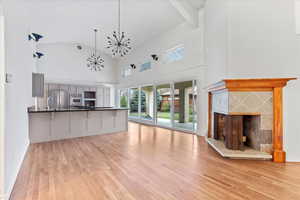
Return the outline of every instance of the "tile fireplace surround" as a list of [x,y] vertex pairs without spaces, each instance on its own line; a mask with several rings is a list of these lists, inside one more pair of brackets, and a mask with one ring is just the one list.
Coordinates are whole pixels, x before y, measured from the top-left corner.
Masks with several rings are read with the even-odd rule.
[[285,152],[283,149],[283,120],[282,113],[283,115],[282,100],[282,88],[286,86],[287,82],[291,80],[295,80],[295,78],[277,78],[273,79],[225,79],[208,87],[209,108],[208,113],[209,118],[208,123],[208,138],[212,138],[213,134],[214,114],[216,113],[233,116],[259,116],[258,127],[259,131],[255,134],[255,138],[251,138],[254,142],[253,149],[263,152],[267,152],[272,154],[274,162],[285,162]]

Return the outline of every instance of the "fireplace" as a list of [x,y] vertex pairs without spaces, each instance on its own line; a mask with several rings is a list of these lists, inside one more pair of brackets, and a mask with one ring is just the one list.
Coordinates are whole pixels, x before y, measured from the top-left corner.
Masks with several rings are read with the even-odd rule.
[[254,149],[261,152],[272,153],[272,131],[261,130],[261,115],[228,115],[214,112],[214,139],[220,141],[224,142],[226,148],[233,150],[237,150],[244,151],[246,147]]
[[[281,79],[227,79],[214,84],[209,87],[208,133],[208,143],[218,152],[224,157],[237,158],[261,158],[263,159],[272,158],[274,162],[285,162],[285,153],[283,149],[283,125],[282,88],[286,85],[289,80],[295,80],[292,78],[285,78]],[[236,153],[238,156],[234,157]]]

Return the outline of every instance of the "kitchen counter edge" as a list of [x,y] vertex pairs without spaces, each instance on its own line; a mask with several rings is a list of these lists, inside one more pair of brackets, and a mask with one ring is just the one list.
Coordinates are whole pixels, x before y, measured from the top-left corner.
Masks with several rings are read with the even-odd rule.
[[82,109],[78,108],[62,109],[40,109],[36,110],[33,108],[28,108],[28,113],[44,113],[61,112],[80,112],[97,111],[111,111],[126,110],[130,110],[127,108],[115,108],[111,107],[113,108],[92,108]]

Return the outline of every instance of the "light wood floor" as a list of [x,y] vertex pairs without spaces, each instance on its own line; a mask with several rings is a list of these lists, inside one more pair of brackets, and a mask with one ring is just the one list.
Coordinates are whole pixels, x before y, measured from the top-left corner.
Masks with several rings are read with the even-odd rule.
[[104,199],[119,200],[192,200],[196,199],[207,200],[233,200],[237,199],[266,200],[270,199],[283,200],[300,200],[300,164],[277,164],[267,161],[230,160],[221,158],[205,143],[204,138],[178,132],[129,123],[129,133],[123,133],[90,137],[40,144],[31,145],[28,152],[12,194],[11,200],[100,200]]

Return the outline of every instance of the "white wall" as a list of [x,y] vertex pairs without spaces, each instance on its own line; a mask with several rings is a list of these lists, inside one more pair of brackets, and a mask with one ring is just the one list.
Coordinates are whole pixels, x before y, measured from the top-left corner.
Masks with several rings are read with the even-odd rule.
[[[37,50],[45,54],[42,58],[37,60],[37,71],[45,74],[46,81],[56,82],[61,83],[90,84],[103,83],[117,83],[116,70],[116,62],[110,56],[103,54],[102,55],[105,61],[105,67],[102,71],[98,72],[93,72],[87,68],[87,59],[92,51],[90,47],[84,46],[81,51],[76,48],[77,44],[67,43],[57,43],[53,44],[40,44],[37,46]],[[47,37],[47,35],[44,36]]]
[[295,9],[296,25],[296,32],[299,36],[300,34],[300,0],[295,0]]
[[0,199],[2,199],[4,194],[4,142],[5,120],[4,122],[5,107],[4,84],[5,78],[4,73],[5,75],[4,54],[4,20],[2,8],[2,5],[0,5]]
[[[191,27],[187,24],[182,24],[164,34],[150,40],[138,47],[134,48],[133,52],[119,62],[119,71],[118,76],[121,87],[135,86],[143,84],[148,84],[180,80],[182,79],[197,78],[201,77],[201,73],[203,73],[203,69],[205,68],[203,56],[204,56],[202,38],[202,27],[197,29]],[[179,45],[184,45],[185,49],[185,55],[183,60],[167,64],[164,63],[161,56],[165,51]],[[152,69],[143,72],[139,72],[139,65],[147,61],[152,61],[151,54],[156,54],[160,56],[160,62],[152,62]],[[134,63],[137,67],[131,76],[124,78],[121,75],[121,68]]]
[[204,10],[205,14],[204,16],[205,26],[205,42],[206,58],[206,62],[208,67],[207,76],[207,84],[213,83],[225,78],[227,71],[227,65],[228,27],[227,28],[228,20],[228,6],[227,4],[228,0],[207,0],[205,6]]
[[[227,39],[227,43],[218,48],[222,53],[226,55],[225,63],[227,63],[225,70],[225,74],[221,75],[219,79],[225,78],[274,77],[300,77],[300,38],[296,36],[295,25],[294,0],[228,0],[222,7],[216,4],[211,8],[206,10],[207,14],[206,18],[207,26],[211,26],[220,27],[227,26]],[[300,113],[300,109],[298,109],[298,102],[300,102],[300,80],[290,82],[288,87],[284,90],[284,135],[285,133],[284,144],[288,161],[300,161],[300,149],[298,144],[300,140],[300,125],[296,120]],[[214,65],[208,61],[208,74],[214,74],[219,70],[223,72],[224,68],[223,64]],[[215,16],[227,12],[226,17],[228,21],[221,21],[213,25],[212,18],[207,16]],[[220,52],[208,51],[208,58],[218,59]],[[208,27],[207,35],[214,35],[214,30]],[[209,76],[208,83],[214,82],[217,78]],[[207,40],[218,40],[221,36],[216,35]],[[221,0],[207,0],[207,5]],[[211,46],[210,41],[208,41],[208,50]]]
[[[5,85],[6,106],[5,115],[5,163],[5,190],[6,198],[8,198],[18,173],[29,143],[28,134],[28,122],[27,107],[32,105],[33,103],[31,95],[31,82],[32,72],[34,69],[34,63],[32,56],[31,47],[27,39],[27,35],[29,31],[26,9],[22,3],[12,0],[8,0],[3,2],[5,21],[5,30],[6,72],[12,74],[12,82]],[[20,96],[22,99],[20,102]]]

